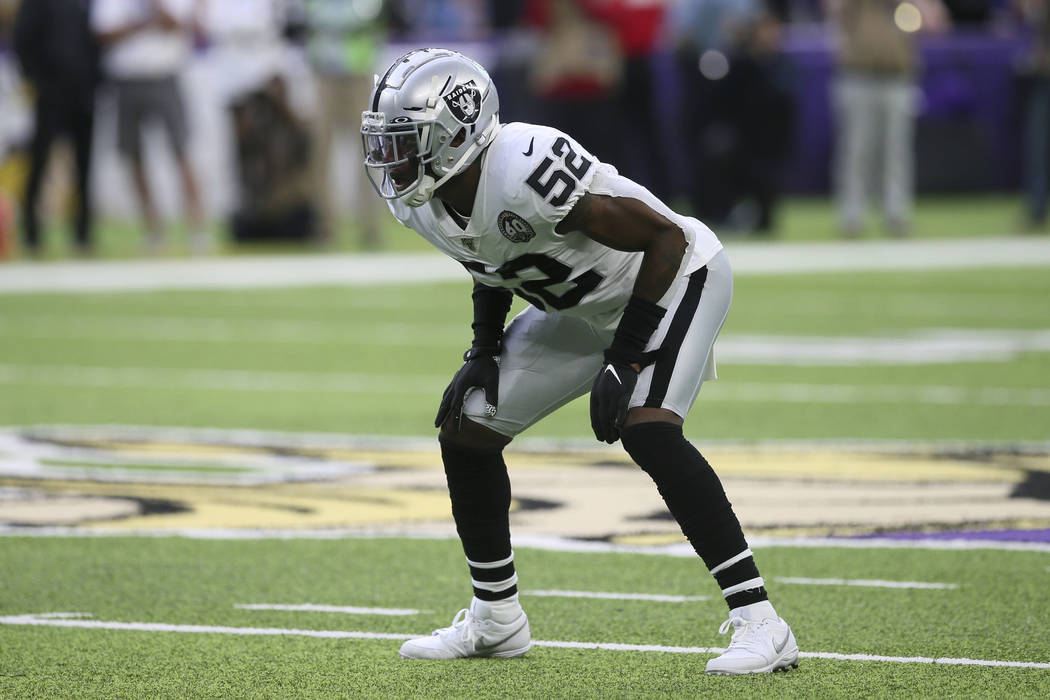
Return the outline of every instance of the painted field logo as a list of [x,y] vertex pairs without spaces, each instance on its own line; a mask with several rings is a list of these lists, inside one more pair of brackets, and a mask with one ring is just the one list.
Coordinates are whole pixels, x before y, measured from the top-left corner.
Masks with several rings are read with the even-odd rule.
[[480,113],[481,95],[475,83],[471,80],[464,84],[456,86],[444,99],[455,118],[463,124],[473,124],[477,119]]
[[503,236],[512,242],[517,243],[524,243],[529,241],[535,236],[535,232],[531,225],[522,217],[508,210],[504,210],[499,214],[497,222],[498,228]]

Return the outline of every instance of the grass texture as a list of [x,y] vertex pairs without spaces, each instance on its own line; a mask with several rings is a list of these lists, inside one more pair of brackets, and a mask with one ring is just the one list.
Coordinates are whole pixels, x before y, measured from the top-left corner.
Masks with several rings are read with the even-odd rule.
[[[759,678],[707,677],[702,668],[710,654],[535,648],[522,659],[415,663],[396,656],[400,641],[54,628],[0,625],[0,697],[712,697],[1045,697],[1050,690],[1050,670],[804,658],[798,671]],[[96,620],[242,627],[424,634],[447,623],[470,595],[458,542],[386,539],[318,541],[302,540],[205,541],[174,538],[6,538],[0,542],[0,567],[6,573],[0,616],[61,611],[91,613]],[[1023,552],[806,549],[773,549],[757,552],[766,575],[933,581],[958,584],[953,590],[909,590],[770,584],[779,612],[792,624],[804,652],[1050,662],[1050,639],[1045,632],[1048,554]],[[696,560],[636,554],[573,554],[520,549],[517,560],[534,639],[718,648],[727,642],[716,631],[726,612],[715,585]],[[530,588],[710,595],[708,601],[683,603],[529,597]],[[261,603],[349,605],[422,609],[421,614],[403,617],[236,609],[235,605]]]

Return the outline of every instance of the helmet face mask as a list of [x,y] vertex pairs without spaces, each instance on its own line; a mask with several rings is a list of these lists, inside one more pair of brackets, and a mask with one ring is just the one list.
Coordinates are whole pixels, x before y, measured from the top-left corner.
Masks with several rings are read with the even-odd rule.
[[[384,112],[364,112],[362,119],[362,135],[364,146],[366,172],[376,191],[385,199],[396,199],[406,195],[417,187],[428,173],[428,166],[441,154],[429,147],[428,139],[434,131],[445,128],[433,121],[412,121],[404,118],[398,123],[386,124]],[[449,143],[452,139],[443,133],[442,142]]]
[[497,93],[486,71],[477,63],[459,53],[441,49],[424,49],[410,52],[395,61],[373,90],[369,110],[363,111],[361,131],[364,149],[366,171],[375,190],[384,199],[402,199],[413,207],[425,203],[445,180],[465,170],[491,141],[499,129]]

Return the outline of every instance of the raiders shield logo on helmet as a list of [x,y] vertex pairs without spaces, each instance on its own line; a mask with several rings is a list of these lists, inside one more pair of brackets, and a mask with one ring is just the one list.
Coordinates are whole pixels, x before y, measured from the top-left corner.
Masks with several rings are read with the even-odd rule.
[[443,98],[454,117],[463,124],[473,124],[477,119],[480,113],[481,99],[481,94],[474,81],[470,80],[466,83],[457,86]]
[[499,215],[497,221],[498,228],[503,236],[512,242],[517,243],[522,243],[530,241],[536,234],[531,225],[522,217],[508,210],[504,210]]

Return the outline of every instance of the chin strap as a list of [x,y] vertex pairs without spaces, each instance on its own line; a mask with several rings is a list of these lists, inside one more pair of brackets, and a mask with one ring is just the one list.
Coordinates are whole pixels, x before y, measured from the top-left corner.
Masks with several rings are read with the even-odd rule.
[[464,163],[468,162],[479,149],[489,144],[499,132],[502,126],[498,121],[498,116],[494,115],[489,129],[472,143],[459,159],[440,179],[436,179],[432,176],[424,173],[420,179],[419,185],[408,195],[403,199],[410,207],[420,207],[433,197],[435,191],[450,178],[459,172]]

